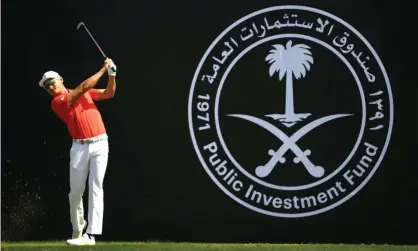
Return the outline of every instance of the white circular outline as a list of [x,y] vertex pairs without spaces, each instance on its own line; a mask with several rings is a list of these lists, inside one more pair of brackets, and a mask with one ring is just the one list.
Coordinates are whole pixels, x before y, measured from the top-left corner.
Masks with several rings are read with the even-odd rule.
[[[252,44],[245,49],[237,56],[234,59],[228,66],[219,82],[218,88],[215,100],[214,116],[216,128],[220,142],[225,152],[234,165],[246,176],[255,182],[266,187],[278,190],[291,191],[302,190],[314,187],[323,183],[334,177],[337,174],[344,168],[353,157],[363,139],[367,119],[366,116],[367,113],[365,96],[362,84],[355,70],[345,57],[333,47],[325,42],[316,38],[299,34],[279,34],[264,38]],[[229,73],[238,60],[251,50],[260,45],[275,39],[281,39],[283,38],[298,38],[311,41],[321,45],[330,50],[339,57],[340,60],[344,62],[349,69],[354,78],[359,89],[362,106],[362,117],[359,135],[350,153],[339,167],[331,173],[317,181],[308,184],[296,186],[285,186],[275,185],[259,179],[245,170],[235,159],[229,151],[223,138],[219,123],[219,115],[218,113],[220,96],[226,78]]]
[[[278,217],[291,218],[296,218],[316,215],[333,209],[342,204],[351,198],[360,190],[365,186],[376,171],[380,165],[386,153],[389,144],[392,131],[394,116],[394,109],[392,92],[389,79],[386,71],[379,57],[374,49],[366,39],[352,26],[340,18],[322,10],[310,7],[297,5],[284,5],[265,8],[251,13],[243,17],[236,21],[227,28],[219,35],[216,38],[209,47],[200,61],[194,75],[189,93],[188,110],[188,118],[190,134],[195,151],[203,167],[212,180],[222,191],[239,204],[261,214]],[[236,26],[246,20],[258,15],[272,11],[287,9],[295,9],[313,12],[333,19],[349,29],[366,44],[367,47],[376,59],[385,80],[389,101],[389,125],[386,140],[381,153],[369,175],[365,178],[359,186],[346,196],[337,202],[321,209],[304,213],[292,214],[277,213],[257,208],[245,202],[238,198],[228,190],[224,188],[222,184],[215,178],[208,167],[199,150],[194,133],[193,127],[192,110],[193,97],[196,81],[201,70],[202,66],[210,52],[212,51],[214,46],[218,43],[221,38]]]

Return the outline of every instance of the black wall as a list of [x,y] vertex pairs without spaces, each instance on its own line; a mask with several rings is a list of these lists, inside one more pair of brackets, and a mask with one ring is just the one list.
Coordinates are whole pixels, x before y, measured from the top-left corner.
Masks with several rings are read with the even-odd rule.
[[[416,75],[416,22],[410,1],[394,1],[387,3],[380,1],[270,1],[141,1],[2,1],[2,163],[2,238],[16,240],[65,239],[71,232],[68,210],[68,168],[71,140],[64,125],[50,109],[50,98],[37,84],[45,70],[56,70],[64,77],[66,86],[72,88],[94,73],[102,66],[103,58],[85,31],[76,31],[76,26],[81,20],[85,23],[107,55],[114,60],[118,68],[116,97],[99,105],[110,139],[110,156],[105,183],[105,211],[103,240],[162,240],[228,242],[360,242],[417,244],[418,210],[416,107],[417,80]],[[219,189],[206,173],[195,152],[189,130],[187,112],[190,86],[197,67],[207,48],[218,35],[236,20],[259,9],[285,4],[300,4],[324,10],[342,18],[364,35],[379,55],[389,76],[394,99],[394,124],[389,146],[382,162],[370,181],[351,199],[334,209],[314,216],[301,218],[282,218],[263,215],[241,206]],[[321,144],[322,156],[316,160],[326,160],[338,154],[339,140],[326,141],[326,133],[312,137],[311,142]],[[330,99],[335,103],[344,98],[344,93],[331,94],[325,89],[311,89],[303,91],[295,90],[296,99],[308,101],[315,91],[320,100]],[[241,78],[242,92],[228,93],[232,110],[235,101],[245,103],[244,97],[255,90],[253,80]],[[260,134],[263,140],[252,134],[253,148],[267,152],[271,136]],[[235,129],[231,128],[231,140],[240,135],[244,136],[256,127],[241,124]],[[283,110],[284,94],[277,89],[271,89],[277,92],[277,100],[271,101]],[[328,78],[342,76],[337,72],[317,76],[319,82]],[[238,155],[251,159],[253,149],[246,147]],[[104,87],[107,81],[105,76],[97,86]],[[262,102],[261,96],[247,103]],[[330,139],[335,134],[329,129]],[[286,85],[277,84],[278,89]],[[346,124],[340,128],[351,128]]]

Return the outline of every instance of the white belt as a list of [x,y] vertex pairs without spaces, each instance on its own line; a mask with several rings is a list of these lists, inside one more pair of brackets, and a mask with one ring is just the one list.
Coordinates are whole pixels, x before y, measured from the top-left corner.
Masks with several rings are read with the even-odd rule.
[[82,139],[73,139],[73,143],[74,142],[82,144],[89,144],[100,141],[105,140],[109,139],[108,138],[107,134],[103,134],[92,138]]

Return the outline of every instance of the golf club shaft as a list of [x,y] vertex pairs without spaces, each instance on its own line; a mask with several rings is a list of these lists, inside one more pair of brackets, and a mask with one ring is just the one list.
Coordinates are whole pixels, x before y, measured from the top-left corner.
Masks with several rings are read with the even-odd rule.
[[[99,50],[103,56],[104,58],[108,58],[107,57],[101,48],[96,41],[92,35],[89,31],[85,24],[83,23],[79,23],[82,24],[85,29],[93,41],[96,45]],[[115,73],[116,71],[116,70],[114,66],[112,66],[111,68]]]
[[107,58],[105,54],[94,38],[85,25],[83,25],[86,30],[92,39],[93,41],[96,45],[102,54],[104,58]]

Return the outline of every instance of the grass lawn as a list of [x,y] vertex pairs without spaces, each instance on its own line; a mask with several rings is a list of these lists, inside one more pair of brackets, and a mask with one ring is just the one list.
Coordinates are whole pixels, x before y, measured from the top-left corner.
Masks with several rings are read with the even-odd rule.
[[67,246],[64,242],[32,242],[28,243],[24,242],[20,243],[6,243],[1,243],[1,251],[21,251],[25,250],[42,251],[80,250],[87,251],[164,251],[193,251],[191,250],[204,251],[208,250],[215,251],[233,251],[246,250],[269,251],[277,250],[296,251],[409,251],[418,250],[418,246],[406,246],[384,245],[362,245],[340,244],[214,244],[192,243],[137,242],[102,242],[98,243],[94,246],[74,247]]

